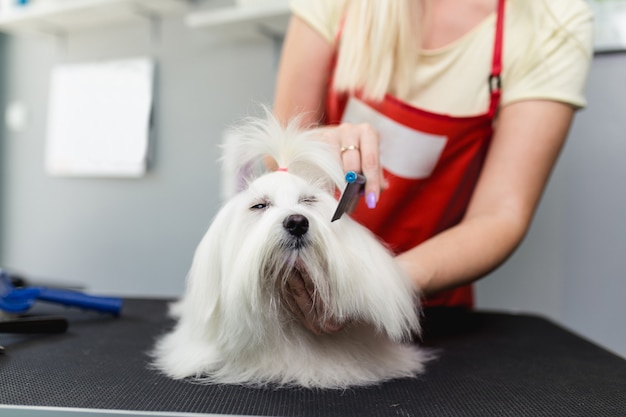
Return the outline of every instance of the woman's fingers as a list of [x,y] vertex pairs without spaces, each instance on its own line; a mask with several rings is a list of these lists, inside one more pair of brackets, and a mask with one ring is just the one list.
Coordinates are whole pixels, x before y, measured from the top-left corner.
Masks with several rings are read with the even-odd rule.
[[285,299],[290,310],[292,311],[305,327],[315,334],[321,334],[322,332],[319,321],[316,317],[313,305],[313,301],[306,288],[306,285],[300,274],[295,274],[289,278],[286,284],[287,290],[284,295]]
[[306,277],[299,274],[295,274],[288,279],[286,285],[286,289],[283,293],[284,300],[288,308],[306,328],[315,334],[319,335],[323,333],[333,333],[343,329],[344,325],[338,322],[334,319],[326,314],[327,309],[321,298],[317,295],[312,281]]
[[344,325],[336,321],[333,317],[328,315],[328,308],[317,292],[312,280],[307,276],[303,276],[302,278],[305,284],[305,287],[311,301],[312,317],[315,321],[315,327],[319,329],[320,332],[327,333],[333,333],[342,329]]
[[334,133],[339,144],[340,154],[343,163],[344,171],[351,171],[362,172],[361,167],[360,136],[360,129],[354,125],[350,124],[341,124]]
[[378,131],[366,123],[357,124],[343,123],[334,128],[326,129],[324,136],[325,140],[331,144],[340,154],[343,165],[344,171],[353,171],[361,173],[366,177],[367,181],[365,188],[365,197],[368,207],[374,208],[380,196],[380,192],[384,187],[384,181],[380,162],[379,149],[380,143]]
[[359,145],[360,149],[361,171],[367,180],[365,187],[365,195],[366,203],[369,208],[374,208],[379,198],[382,187],[382,170],[379,157],[379,136],[377,131],[369,124],[359,124],[358,127],[360,135],[360,141]]

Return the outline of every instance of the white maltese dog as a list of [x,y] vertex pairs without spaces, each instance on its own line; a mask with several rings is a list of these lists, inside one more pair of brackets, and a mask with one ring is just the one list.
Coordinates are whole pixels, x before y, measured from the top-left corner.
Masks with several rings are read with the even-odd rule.
[[[185,296],[171,309],[178,321],[175,328],[159,340],[153,353],[155,366],[175,380],[190,377],[199,382],[258,385],[272,384],[322,388],[341,388],[379,383],[392,378],[411,377],[422,371],[428,355],[410,342],[411,336],[419,333],[419,300],[412,285],[386,248],[365,228],[346,215],[331,224],[331,218],[338,203],[335,196],[345,184],[340,160],[328,145],[319,140],[321,130],[299,130],[295,121],[285,128],[270,116],[266,119],[251,119],[229,134],[224,147],[223,172],[229,191],[226,201],[197,248],[188,277]],[[314,334],[303,325],[286,301],[287,282],[292,277],[305,278],[315,286],[314,295],[325,309],[316,313],[323,318],[347,324],[335,333]],[[271,173],[265,168],[272,159],[280,167]]]

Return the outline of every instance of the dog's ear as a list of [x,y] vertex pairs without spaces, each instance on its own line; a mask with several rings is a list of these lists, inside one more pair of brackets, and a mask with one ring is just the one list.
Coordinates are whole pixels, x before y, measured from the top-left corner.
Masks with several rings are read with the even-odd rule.
[[196,248],[191,266],[187,276],[187,286],[185,296],[179,308],[179,313],[186,312],[180,316],[198,320],[199,326],[204,326],[218,307],[222,282],[223,258],[222,254],[223,236],[229,232],[225,229],[229,224],[224,218],[228,216],[231,210],[223,208],[219,211],[205,234]]
[[222,145],[222,197],[226,200],[231,198],[236,194],[247,188],[250,183],[265,173],[278,169],[279,165],[275,155],[280,145],[277,146],[277,138],[281,138],[284,132],[279,123],[267,108],[264,108],[265,117],[247,117],[237,124],[232,126],[225,132]]
[[222,198],[226,200],[243,190],[247,188],[248,184],[258,177],[269,171],[270,161],[266,161],[262,154],[262,150],[257,148],[261,139],[253,140],[249,133],[240,128],[231,128],[224,134],[224,138],[222,146],[222,181],[221,188]]

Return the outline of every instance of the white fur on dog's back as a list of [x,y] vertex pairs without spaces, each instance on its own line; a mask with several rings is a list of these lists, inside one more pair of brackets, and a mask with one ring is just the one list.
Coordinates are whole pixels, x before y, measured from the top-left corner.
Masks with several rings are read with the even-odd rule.
[[[419,332],[419,304],[411,283],[391,255],[370,232],[347,216],[331,224],[330,219],[337,205],[333,193],[335,184],[341,185],[342,172],[338,159],[326,145],[313,140],[317,132],[300,132],[293,125],[283,130],[274,119],[254,121],[230,138],[225,146],[224,167],[226,174],[241,179],[243,188],[225,203],[197,248],[188,277],[186,294],[175,310],[179,320],[175,329],[160,340],[154,352],[156,366],[172,378],[195,377],[198,381],[257,385],[266,383],[293,384],[308,387],[340,388],[377,383],[392,378],[413,376],[422,371],[426,356],[418,347],[406,343],[412,335]],[[317,336],[308,331],[285,307],[278,290],[284,278],[278,270],[293,263],[304,265],[327,309],[326,314],[348,324],[345,329],[335,334]],[[289,235],[282,226],[285,219],[294,213],[309,220],[304,245],[298,250],[288,248]],[[252,163],[259,163],[268,155],[288,172],[263,173],[248,169]],[[253,208],[263,201],[263,209]]]

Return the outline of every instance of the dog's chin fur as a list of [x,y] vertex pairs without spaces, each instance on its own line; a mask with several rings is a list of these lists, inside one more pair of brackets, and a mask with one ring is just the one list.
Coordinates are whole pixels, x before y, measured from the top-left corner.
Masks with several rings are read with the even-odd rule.
[[[190,377],[198,382],[258,385],[273,384],[323,388],[341,388],[378,383],[392,378],[411,377],[423,371],[427,355],[410,342],[411,336],[419,333],[419,301],[411,284],[385,247],[366,229],[345,215],[339,221],[329,222],[338,203],[333,196],[336,188],[343,185],[340,162],[324,144],[316,140],[314,131],[300,132],[292,125],[283,130],[272,117],[248,123],[231,136],[225,147],[224,169],[230,183],[237,187],[217,215],[198,247],[189,273],[186,294],[170,310],[178,320],[175,328],[159,340],[153,352],[154,366],[175,380]],[[337,333],[316,335],[307,330],[285,305],[283,294],[286,280],[293,274],[306,275],[314,284],[316,292],[327,308],[321,315],[349,324]],[[288,171],[260,173],[249,167],[269,156]],[[307,219],[308,228],[291,234],[283,224],[292,215]]]

